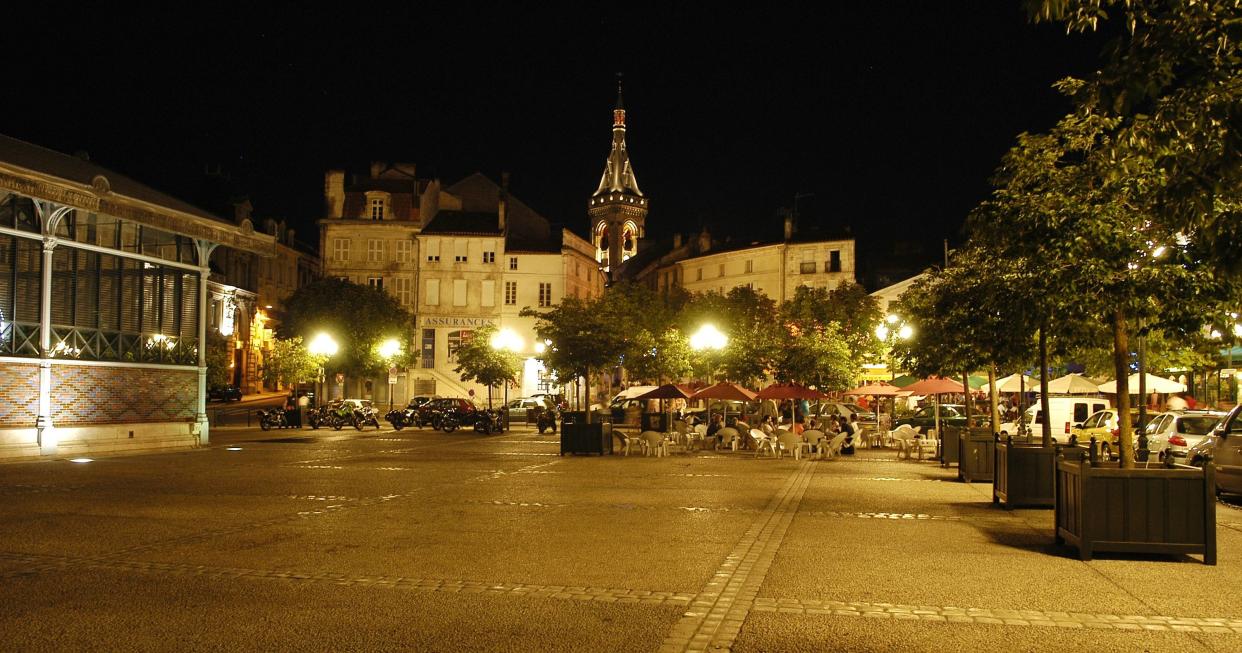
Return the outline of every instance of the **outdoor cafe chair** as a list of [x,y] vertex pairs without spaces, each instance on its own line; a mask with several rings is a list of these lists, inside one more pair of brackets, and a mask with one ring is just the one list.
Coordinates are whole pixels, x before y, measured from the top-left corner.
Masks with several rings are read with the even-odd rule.
[[818,453],[819,457],[823,458],[823,448],[826,443],[827,436],[823,431],[816,429],[811,429],[806,431],[802,434],[805,441],[805,446],[809,454],[812,450]]
[[916,437],[914,441],[914,447],[917,453],[918,460],[924,460],[924,454],[930,454],[930,458],[935,458],[938,452],[938,441],[936,429],[928,429],[927,434],[923,437]]
[[720,438],[721,444],[728,442],[732,450],[737,452],[740,436],[738,429],[731,427],[724,427],[717,432],[717,436]]
[[897,449],[898,458],[910,458],[913,448],[916,434],[913,428],[908,425],[901,425],[891,433],[891,438]]
[[780,448],[777,453],[778,457],[784,452],[789,452],[795,459],[800,461],[803,449],[810,450],[811,444],[804,441],[800,435],[786,431],[780,435],[778,443]]
[[639,436],[644,445],[644,454],[649,456],[653,454],[659,457],[668,455],[667,441],[662,433],[654,431],[643,431]]
[[623,456],[628,456],[634,447],[645,448],[645,445],[639,435],[632,432],[624,431],[620,429],[614,429],[614,433],[618,434],[623,438],[624,444]]
[[825,447],[824,456],[828,458],[839,456],[844,443],[848,435],[844,433],[839,433],[830,440]]
[[779,431],[771,435],[764,434],[762,438],[757,438],[756,442],[755,455],[757,457],[761,456],[765,450],[771,453],[775,457],[779,456],[778,449],[778,442],[781,435],[785,433],[790,433],[787,431]]

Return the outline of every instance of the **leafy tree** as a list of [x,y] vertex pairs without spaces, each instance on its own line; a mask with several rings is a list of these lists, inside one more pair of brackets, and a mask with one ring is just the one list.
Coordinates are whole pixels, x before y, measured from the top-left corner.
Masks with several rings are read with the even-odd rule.
[[277,334],[281,339],[299,336],[310,338],[320,331],[330,333],[339,345],[339,352],[329,361],[332,367],[352,375],[375,376],[386,373],[390,362],[378,354],[378,345],[391,337],[402,343],[402,353],[391,362],[399,367],[409,366],[413,360],[414,318],[390,295],[380,289],[335,278],[326,278],[299,288],[284,302],[285,318],[278,327]]
[[488,387],[488,408],[492,408],[492,397],[491,388],[502,383],[517,383],[521,370],[521,358],[514,352],[493,346],[493,339],[497,331],[496,326],[488,325],[474,331],[472,337],[467,340],[456,350],[457,366],[454,370],[465,382],[476,381]]
[[265,357],[262,373],[265,384],[274,386],[279,383],[293,384],[317,380],[320,366],[324,361],[319,357],[311,355],[300,336],[287,339],[276,339],[271,350]]
[[233,357],[229,339],[220,335],[216,330],[208,330],[205,356],[208,373],[207,378],[207,384],[209,388],[214,388],[231,385],[233,377],[231,365]]
[[782,332],[781,345],[774,370],[776,379],[783,382],[793,381],[814,386],[822,390],[843,390],[851,387],[857,378],[859,369],[853,358],[851,348],[842,334],[837,322],[833,321],[825,324],[815,324],[805,329],[792,323]]
[[780,344],[780,316],[773,300],[762,293],[740,285],[723,294],[712,292],[694,295],[682,310],[681,323],[686,333],[692,334],[704,324],[715,324],[717,328],[728,336],[728,343],[723,352],[698,352],[697,367],[712,371],[721,370],[728,379],[748,385],[765,378],[774,367]]
[[673,382],[693,372],[693,361],[694,353],[690,348],[687,336],[680,330],[675,327],[669,327],[654,336],[644,328],[633,335],[624,360],[627,371],[637,378],[663,383],[666,379]]
[[865,362],[882,354],[883,344],[875,335],[876,327],[883,323],[878,301],[857,284],[846,282],[832,290],[802,286],[796,288],[794,296],[781,307],[781,312],[787,325],[792,324],[803,330],[810,330],[832,323],[836,324],[839,335],[847,344],[851,359],[858,368]]
[[[591,374],[617,365],[627,347],[624,318],[613,310],[604,298],[588,299],[565,297],[560,304],[549,310],[527,308],[520,312],[522,316],[536,318],[535,332],[539,338],[552,343],[538,359],[561,380],[586,379],[589,400]],[[590,411],[590,402],[588,401],[588,419]]]

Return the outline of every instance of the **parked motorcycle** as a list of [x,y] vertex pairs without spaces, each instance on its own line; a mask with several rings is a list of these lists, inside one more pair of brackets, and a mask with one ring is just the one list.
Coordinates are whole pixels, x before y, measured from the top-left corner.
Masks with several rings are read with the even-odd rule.
[[557,431],[557,425],[560,418],[560,411],[558,406],[553,408],[540,410],[536,418],[536,426],[539,434],[544,434],[549,428],[554,435]]
[[390,411],[386,414],[385,418],[396,431],[400,431],[406,426],[413,425],[417,423],[416,411],[412,409],[395,409]]
[[378,430],[380,426],[378,419],[378,412],[372,405],[361,405],[353,408],[352,415],[352,423],[355,428],[360,431],[367,425],[372,425]]
[[459,417],[451,411],[445,411],[433,416],[432,423],[433,428],[437,428],[447,433],[451,433],[461,426],[461,421]]
[[475,414],[474,427],[475,431],[488,435],[503,432],[503,419],[500,410],[480,410]]
[[271,408],[269,409],[262,409],[258,412],[260,428],[264,431],[268,431],[272,428],[284,428],[289,426],[284,408]]

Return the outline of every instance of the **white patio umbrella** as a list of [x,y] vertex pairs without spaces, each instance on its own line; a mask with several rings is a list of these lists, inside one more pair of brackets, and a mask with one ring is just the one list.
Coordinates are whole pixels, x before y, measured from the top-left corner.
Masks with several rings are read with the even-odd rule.
[[[1028,392],[1038,388],[1038,381],[1031,376],[1019,374],[1013,374],[996,380],[997,392],[1008,393],[1022,392],[1026,391]],[[990,384],[986,384],[979,389],[990,393]]]
[[[1164,394],[1182,392],[1186,392],[1186,386],[1181,383],[1146,373],[1145,381],[1146,391]],[[1130,394],[1137,395],[1139,383],[1139,374],[1129,375],[1128,380]],[[1116,393],[1117,389],[1115,380],[1098,385],[1098,391],[1105,393]]]
[[1100,392],[1099,384],[1080,374],[1075,373],[1071,373],[1053,380],[1048,383],[1048,389],[1050,394],[1095,394]]

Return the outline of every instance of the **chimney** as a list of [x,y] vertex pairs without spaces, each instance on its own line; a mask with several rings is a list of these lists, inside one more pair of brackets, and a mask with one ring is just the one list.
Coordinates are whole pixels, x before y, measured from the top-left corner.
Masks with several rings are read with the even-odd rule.
[[699,253],[703,253],[709,251],[711,247],[711,237],[706,226],[704,226],[698,238]]
[[682,240],[683,238],[682,234],[679,232],[674,234],[673,239],[673,249],[680,249],[682,245]]
[[252,211],[252,207],[250,203],[247,199],[241,199],[243,200],[234,201],[233,205],[234,211],[234,220],[236,224],[241,224],[243,220],[247,220],[251,218]]
[[284,238],[284,243],[292,247],[295,243],[295,230],[290,228],[285,231]]
[[509,173],[505,170],[501,175],[502,182],[499,194],[498,207],[498,222],[499,230],[503,233],[507,233],[507,200],[509,181]]
[[370,165],[370,175],[371,179],[379,179],[382,173],[386,166],[383,162],[376,162],[372,161]]
[[792,215],[786,215],[784,219],[784,240],[788,242],[788,241],[792,240],[794,229],[793,219]]
[[343,217],[345,174],[343,170],[330,170],[325,173],[324,190],[324,202],[325,218],[339,218]]

